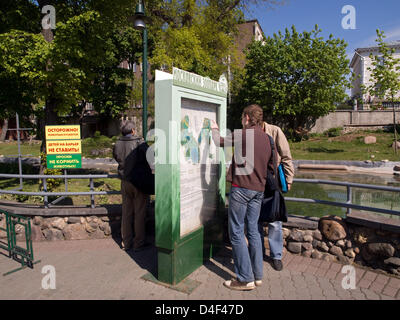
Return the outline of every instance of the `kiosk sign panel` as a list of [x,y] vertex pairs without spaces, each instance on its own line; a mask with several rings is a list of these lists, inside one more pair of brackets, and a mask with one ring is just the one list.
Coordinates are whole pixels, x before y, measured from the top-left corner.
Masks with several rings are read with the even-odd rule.
[[155,88],[155,140],[154,144],[155,164],[155,198],[156,245],[158,252],[158,281],[176,284],[202,265],[204,260],[210,258],[222,245],[225,208],[225,164],[224,151],[215,145],[212,139],[211,125],[212,121],[217,122],[222,132],[226,129],[226,107],[227,83],[223,76],[217,81],[175,68],[172,74],[156,71]]

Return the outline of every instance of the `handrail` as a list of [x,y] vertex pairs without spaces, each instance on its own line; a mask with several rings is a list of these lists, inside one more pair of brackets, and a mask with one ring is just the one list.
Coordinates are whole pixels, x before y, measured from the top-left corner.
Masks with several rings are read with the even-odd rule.
[[[49,206],[55,204],[65,197],[68,196],[90,196],[91,202],[91,207],[94,208],[95,206],[95,200],[94,196],[99,195],[110,195],[121,194],[121,191],[94,191],[94,186],[93,179],[116,178],[120,177],[116,174],[100,174],[78,175],[69,175],[65,174],[59,175],[43,175],[21,174],[0,174],[0,178],[9,178],[32,179],[37,179],[43,181],[43,191],[33,192],[26,191],[8,190],[0,190],[0,194],[12,194],[16,195],[37,196],[44,196],[43,200],[45,208],[49,208]],[[89,179],[90,183],[90,191],[75,192],[71,192],[67,190],[67,179]],[[64,192],[51,192],[47,191],[47,179],[65,179],[66,188]],[[55,200],[51,203],[48,203],[48,196],[57,196],[62,197]]]
[[[118,174],[100,174],[78,175],[47,175],[17,174],[0,174],[0,178],[11,178],[34,179],[43,180],[44,191],[34,192],[10,190],[0,190],[0,194],[9,194],[33,196],[44,196],[44,204],[46,208],[60,200],[58,199],[49,204],[48,201],[48,196],[59,196],[63,197],[68,196],[77,196],[82,195],[91,197],[91,206],[93,209],[95,205],[94,196],[97,195],[109,195],[120,194],[120,191],[94,191],[93,179],[118,178]],[[396,192],[400,192],[400,187],[395,187],[374,185],[345,182],[327,180],[294,178],[292,182],[319,184],[323,184],[343,186],[347,187],[347,203],[314,199],[289,197],[285,197],[285,200],[289,201],[315,204],[319,204],[335,206],[347,208],[347,214],[351,213],[351,209],[355,209],[375,212],[400,216],[400,211],[391,210],[359,205],[352,203],[352,188],[360,188],[384,191]],[[90,191],[74,192],[64,191],[66,192],[51,192],[47,191],[46,182],[47,179],[90,179]]]
[[400,192],[400,187],[393,187],[373,185],[345,182],[326,180],[312,179],[308,179],[294,178],[293,182],[334,185],[345,186],[347,189],[347,203],[331,201],[314,199],[305,198],[285,197],[285,200],[289,201],[307,203],[328,205],[348,208],[346,214],[350,214],[352,209],[356,209],[360,210],[369,211],[387,214],[400,216],[400,211],[358,205],[352,203],[352,188],[362,188],[376,190],[395,192]]

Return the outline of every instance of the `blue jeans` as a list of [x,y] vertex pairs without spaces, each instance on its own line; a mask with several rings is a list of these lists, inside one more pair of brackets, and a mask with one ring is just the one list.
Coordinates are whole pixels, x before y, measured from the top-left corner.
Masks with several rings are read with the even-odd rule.
[[[283,239],[282,222],[280,221],[274,221],[276,222],[269,223],[268,226],[268,238],[270,250],[270,257],[273,259],[280,260],[282,259],[283,243]],[[259,224],[259,230],[262,243],[262,250],[265,254],[264,235],[262,224]]]
[[[262,245],[258,228],[258,222],[263,194],[264,193],[243,188],[232,187],[229,198],[228,223],[228,227],[229,235],[232,246],[232,251],[234,263],[234,269],[238,280],[242,282],[250,282],[256,280],[261,280],[263,275],[263,260]],[[247,237],[249,244],[247,247],[244,230],[245,224],[247,231]]]

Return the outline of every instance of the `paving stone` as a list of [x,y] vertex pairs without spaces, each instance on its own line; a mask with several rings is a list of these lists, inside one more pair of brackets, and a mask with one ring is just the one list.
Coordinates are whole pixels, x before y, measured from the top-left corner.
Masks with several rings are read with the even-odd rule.
[[382,293],[389,296],[394,297],[396,297],[397,293],[399,290],[399,289],[391,287],[392,286],[387,286],[383,289]]
[[400,279],[396,278],[390,278],[389,283],[388,281],[388,285],[394,288],[400,289]]

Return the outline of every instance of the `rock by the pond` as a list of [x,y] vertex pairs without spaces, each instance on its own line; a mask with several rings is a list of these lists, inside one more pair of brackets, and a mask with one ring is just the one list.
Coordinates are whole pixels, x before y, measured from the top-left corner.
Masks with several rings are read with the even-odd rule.
[[314,240],[313,239],[312,235],[304,235],[303,240],[303,241],[307,242],[311,242],[310,243]]
[[343,248],[347,245],[346,244],[345,240],[339,240],[336,242],[336,246],[341,247],[339,248]]
[[346,247],[349,248],[347,249],[352,248],[352,244],[351,240],[347,240],[346,243]]
[[303,240],[303,233],[301,231],[294,229],[293,229],[290,234],[288,238],[290,240],[298,242],[302,242]]
[[345,251],[345,255],[350,258],[355,258],[356,255],[353,249],[351,248],[350,248]]
[[343,264],[350,264],[351,262],[351,260],[347,257],[342,255],[338,255],[340,256],[337,256],[338,261]]
[[395,165],[393,168],[394,171],[400,171],[400,165]]
[[51,224],[51,226],[62,231],[66,224],[66,223],[64,219],[62,218],[56,218]]
[[322,253],[322,260],[326,261],[331,262],[336,260],[335,256],[332,255],[328,253],[324,253],[323,255]]
[[43,234],[46,240],[52,241],[57,240],[62,240],[64,239],[63,232],[60,230],[52,228],[48,228],[48,229],[43,230]]
[[319,247],[321,242],[317,240],[314,239],[312,242],[313,248],[318,248]]
[[69,224],[64,228],[63,232],[66,240],[79,240],[88,239],[88,235],[83,225],[81,224]]
[[302,243],[298,242],[289,242],[288,246],[287,247],[289,251],[296,254],[301,253],[302,245]]
[[395,143],[396,143],[397,147],[397,150],[400,150],[400,141],[397,141],[397,142],[393,142],[392,144],[392,148],[395,149]]
[[330,253],[337,256],[342,255],[343,255],[343,252],[341,248],[337,246],[333,246],[329,249],[329,253]]
[[307,250],[301,253],[303,254],[301,254],[303,257],[310,258],[312,254],[312,251],[311,250]]
[[393,246],[391,244],[387,243],[369,243],[367,246],[368,252],[373,256],[377,257],[388,258],[393,257],[395,250]]
[[364,246],[361,251],[361,255],[364,260],[368,262],[374,259],[374,258],[369,252],[366,246]]
[[45,240],[45,238],[41,230],[40,226],[36,225],[32,225],[31,228],[31,237],[32,241],[40,241]]
[[312,235],[314,239],[321,241],[322,241],[323,238],[321,232],[318,230],[314,230]]
[[375,144],[377,140],[375,136],[367,136],[365,137],[364,138],[364,143],[367,144]]
[[315,251],[312,251],[311,257],[315,259],[322,259],[323,254],[317,250],[313,250]]
[[327,218],[321,218],[319,222],[319,229],[324,236],[330,241],[335,241],[340,240],[346,238],[346,232],[343,221],[337,217],[329,217]]
[[328,245],[324,242],[320,242],[317,248],[318,249],[324,252],[328,252],[329,250],[329,249]]
[[312,244],[308,242],[304,242],[302,245],[302,247],[303,247],[305,251],[309,251],[311,252],[313,248]]
[[396,268],[400,268],[400,258],[396,257],[392,257],[390,258],[389,258],[385,260],[384,261],[385,264]]
[[68,219],[68,223],[70,224],[81,223],[81,218],[79,217],[69,217]]

